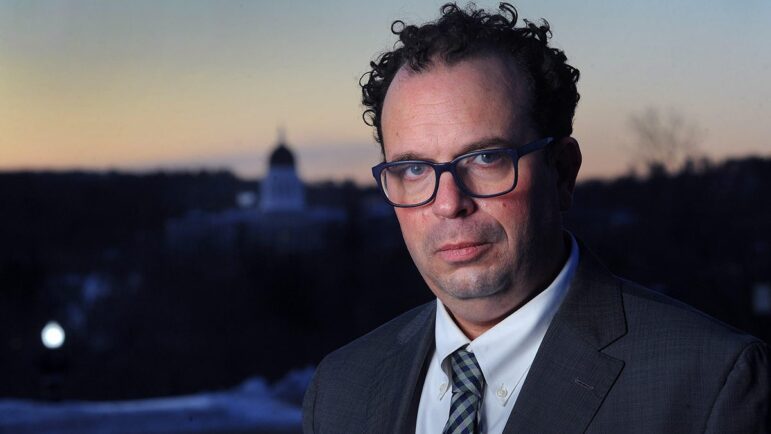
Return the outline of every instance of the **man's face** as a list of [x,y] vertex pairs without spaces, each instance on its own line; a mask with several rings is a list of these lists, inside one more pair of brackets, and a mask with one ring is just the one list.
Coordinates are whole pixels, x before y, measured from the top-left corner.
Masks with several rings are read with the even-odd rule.
[[[545,254],[543,241],[562,236],[555,171],[548,166],[542,150],[522,157],[519,161],[519,181],[514,191],[498,197],[481,199],[468,197],[461,192],[448,171],[441,175],[435,201],[417,208],[395,208],[408,250],[431,290],[448,306],[467,300],[502,296],[510,291],[525,291]],[[495,56],[471,58],[449,67],[437,60],[428,70],[418,73],[402,68],[392,82],[385,98],[381,122],[386,162],[406,158],[444,162],[481,147],[501,147],[501,141],[517,147],[539,138],[527,115],[530,98],[526,83],[517,70]]]

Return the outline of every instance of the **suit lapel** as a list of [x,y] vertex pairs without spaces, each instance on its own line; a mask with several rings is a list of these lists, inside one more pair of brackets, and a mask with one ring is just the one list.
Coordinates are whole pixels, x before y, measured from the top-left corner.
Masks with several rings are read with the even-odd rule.
[[567,295],[549,327],[504,430],[504,434],[527,432],[560,433],[581,433],[585,431],[623,368],[624,362],[602,353],[602,349],[626,333],[626,326],[619,283],[581,243],[580,264]]
[[418,405],[428,359],[434,347],[434,329],[436,302],[431,302],[397,336],[397,344],[389,355],[385,357],[379,369],[377,378],[373,379],[373,384],[369,396],[370,400],[367,410],[367,425],[364,432],[373,434],[378,433],[388,434],[414,432]]

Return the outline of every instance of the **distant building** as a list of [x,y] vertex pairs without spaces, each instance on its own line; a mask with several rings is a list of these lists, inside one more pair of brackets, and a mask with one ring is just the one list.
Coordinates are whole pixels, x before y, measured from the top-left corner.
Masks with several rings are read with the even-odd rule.
[[261,197],[260,204],[261,211],[265,213],[282,212],[302,212],[305,208],[305,187],[296,172],[294,156],[282,139],[270,156],[268,172],[262,182],[260,192]]
[[270,155],[267,172],[260,185],[259,193],[248,191],[239,192],[232,208],[212,213],[193,210],[184,217],[167,221],[165,234],[167,246],[178,256],[194,255],[202,250],[220,252],[224,261],[251,249],[267,247],[277,253],[297,253],[321,250],[340,239],[336,234],[340,232],[348,219],[346,209],[326,206],[309,206],[306,202],[306,188],[296,171],[296,159],[283,137],[279,137],[278,143]]

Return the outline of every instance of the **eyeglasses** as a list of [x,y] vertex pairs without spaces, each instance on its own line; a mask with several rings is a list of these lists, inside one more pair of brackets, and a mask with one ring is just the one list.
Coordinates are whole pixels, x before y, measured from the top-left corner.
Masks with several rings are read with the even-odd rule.
[[459,156],[449,162],[440,163],[418,160],[412,160],[380,163],[372,168],[372,173],[387,202],[396,207],[415,207],[424,205],[434,200],[437,192],[440,176],[447,171],[451,173],[459,189],[468,196],[476,198],[488,198],[503,195],[513,190],[516,186],[518,178],[518,159],[527,154],[544,148],[553,141],[553,137],[546,137],[516,148],[483,149]]

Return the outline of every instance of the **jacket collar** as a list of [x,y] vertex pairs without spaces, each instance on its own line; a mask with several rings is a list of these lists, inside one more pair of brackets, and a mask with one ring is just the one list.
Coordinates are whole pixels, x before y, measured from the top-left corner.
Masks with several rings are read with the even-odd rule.
[[581,257],[578,269],[567,295],[549,327],[504,430],[504,434],[523,432],[543,432],[580,433],[585,431],[623,368],[624,362],[602,353],[602,349],[626,334],[626,324],[619,282],[580,241]]

